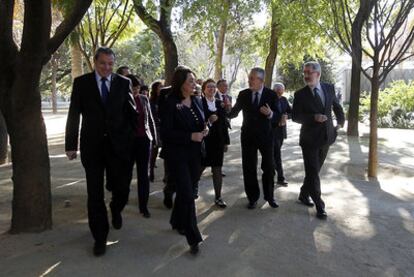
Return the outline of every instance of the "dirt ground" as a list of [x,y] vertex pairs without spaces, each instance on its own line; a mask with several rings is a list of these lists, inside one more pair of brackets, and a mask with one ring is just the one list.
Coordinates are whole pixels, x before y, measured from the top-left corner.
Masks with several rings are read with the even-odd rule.
[[65,117],[64,113],[56,115],[45,115],[48,132],[52,170],[53,219],[54,229],[38,234],[9,235],[7,231],[10,225],[12,188],[10,164],[0,167],[0,276],[218,276],[414,276],[414,131],[382,129],[379,133],[381,139],[379,144],[380,160],[378,180],[367,180],[366,175],[368,141],[365,127],[360,138],[349,140],[343,133],[331,149],[321,174],[323,197],[327,205],[328,221],[322,221],[315,218],[315,210],[296,203],[304,172],[298,140],[299,125],[289,122],[289,136],[283,147],[284,169],[290,186],[276,188],[275,194],[280,205],[279,209],[271,209],[263,199],[256,210],[246,210],[247,201],[244,193],[240,151],[240,118],[233,120],[232,143],[225,156],[223,196],[229,207],[222,211],[213,205],[214,196],[211,174],[208,168],[204,173],[200,185],[200,198],[196,201],[199,226],[204,238],[198,257],[191,256],[184,238],[171,230],[169,223],[170,212],[162,205],[162,160],[157,161],[156,180],[151,185],[149,207],[152,217],[146,220],[138,213],[136,180],[133,181],[129,203],[124,212],[124,227],[120,230],[110,230],[109,238],[110,242],[105,256],[97,258],[92,255],[93,241],[87,225],[85,175],[79,160],[69,162],[64,155],[63,136]]

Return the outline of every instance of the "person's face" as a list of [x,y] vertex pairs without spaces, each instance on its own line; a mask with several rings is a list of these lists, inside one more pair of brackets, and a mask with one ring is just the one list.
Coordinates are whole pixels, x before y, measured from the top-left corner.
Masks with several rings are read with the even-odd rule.
[[163,87],[163,85],[161,84],[157,86],[156,91],[157,96],[159,96],[160,92],[160,91]]
[[101,53],[98,57],[94,62],[96,72],[102,77],[107,77],[112,73],[114,64],[114,56],[109,54],[110,55]]
[[216,91],[216,84],[212,82],[208,82],[210,83],[207,83],[204,91],[205,95],[209,98],[215,97],[214,96],[214,95]]
[[142,94],[148,96],[149,95],[149,91],[147,90],[143,90],[139,92]]
[[320,77],[320,73],[318,71],[312,70],[314,69],[310,66],[308,67],[304,67],[303,71],[304,81],[308,86],[316,86],[318,82]]
[[140,86],[139,85],[137,86],[132,87],[132,91],[134,96],[137,96],[140,92]]
[[278,87],[275,91],[277,95],[278,98],[282,97],[283,93],[284,93],[284,89],[279,87],[279,89]]
[[218,89],[221,93],[226,94],[228,90],[228,86],[227,82],[221,82],[219,86],[217,86]]
[[252,91],[256,91],[260,90],[263,85],[264,81],[260,78],[256,72],[251,72],[249,75],[248,79],[249,87]]
[[196,87],[195,78],[194,74],[188,72],[186,80],[182,86],[181,89],[185,96],[186,95],[190,95],[195,92]]
[[130,74],[130,70],[126,68],[122,69],[122,75],[125,76],[129,75]]

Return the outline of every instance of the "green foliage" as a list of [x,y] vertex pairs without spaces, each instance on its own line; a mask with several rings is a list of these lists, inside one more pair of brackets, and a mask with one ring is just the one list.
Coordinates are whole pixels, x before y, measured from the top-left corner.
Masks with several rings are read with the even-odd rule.
[[146,84],[150,84],[155,80],[164,78],[163,73],[164,62],[162,46],[156,34],[149,29],[145,29],[136,35],[131,39],[118,44],[114,48],[116,55],[116,64],[118,67],[124,65],[129,66],[133,73],[139,76]]
[[[414,128],[414,80],[407,83],[403,80],[392,82],[389,87],[379,92],[378,111],[378,126],[385,128]],[[370,93],[365,92],[361,99],[360,117],[363,121],[368,120],[370,108]]]
[[321,82],[334,83],[334,79],[332,69],[332,61],[328,58],[321,59],[320,58],[304,57],[299,65],[295,63],[289,63],[285,65],[283,64],[278,70],[283,83],[284,83],[288,91],[295,91],[305,86],[303,79],[302,70],[302,65],[304,62],[316,60],[320,63],[322,71],[321,76]]

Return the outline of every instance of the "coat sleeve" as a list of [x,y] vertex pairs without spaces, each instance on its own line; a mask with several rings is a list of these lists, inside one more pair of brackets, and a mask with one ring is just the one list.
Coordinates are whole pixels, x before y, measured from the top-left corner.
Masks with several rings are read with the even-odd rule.
[[179,129],[176,125],[175,120],[175,115],[178,111],[177,112],[176,102],[171,100],[172,99],[167,99],[164,105],[165,112],[169,116],[164,116],[163,121],[161,128],[161,133],[162,141],[164,142],[181,145],[185,145],[191,143],[191,132]]
[[80,88],[80,79],[76,78],[74,81],[73,86],[68,114],[66,125],[65,136],[65,151],[77,151],[78,149],[79,126],[80,120],[81,109]]
[[333,97],[332,108],[336,118],[337,122],[337,124],[343,126],[345,122],[345,117],[343,109],[338,100],[336,96],[334,86],[333,89]]
[[304,106],[305,102],[302,96],[299,91],[295,93],[292,110],[292,120],[297,123],[302,124],[309,125],[315,123],[314,116],[314,114],[305,112]]
[[228,112],[227,117],[229,118],[233,118],[237,117],[242,108],[242,100],[243,96],[242,93],[239,93],[238,97],[237,97],[235,105],[232,108],[230,112]]

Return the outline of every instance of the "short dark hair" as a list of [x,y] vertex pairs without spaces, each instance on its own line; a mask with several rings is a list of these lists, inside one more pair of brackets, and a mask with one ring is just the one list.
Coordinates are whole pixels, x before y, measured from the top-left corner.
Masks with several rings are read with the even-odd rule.
[[116,72],[118,74],[122,75],[124,69],[125,70],[129,70],[129,67],[127,66],[122,66],[118,68]]
[[142,85],[141,87],[141,91],[149,91],[149,87],[146,85]]
[[134,75],[130,74],[126,76],[125,77],[131,80],[131,83],[132,87],[140,86],[141,88],[141,84],[140,80]]
[[212,78],[208,78],[210,79],[205,80],[202,85],[202,91],[204,94],[204,91],[208,83],[212,83],[216,84],[214,80]]
[[102,54],[108,55],[112,55],[115,59],[115,54],[111,48],[107,47],[99,47],[96,51],[94,56],[94,60],[96,60],[100,57],[98,56]]
[[181,66],[177,66],[174,72],[171,84],[171,94],[176,96],[180,99],[184,99],[183,92],[182,94],[181,88],[187,79],[187,75],[189,74],[193,74],[195,75],[193,71],[189,68],[185,66],[179,65]]
[[227,82],[227,80],[225,79],[219,79],[216,84],[218,86],[222,83]]

